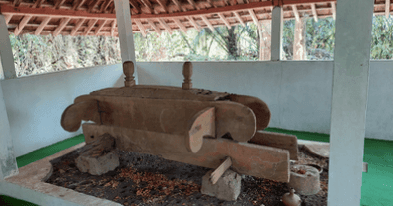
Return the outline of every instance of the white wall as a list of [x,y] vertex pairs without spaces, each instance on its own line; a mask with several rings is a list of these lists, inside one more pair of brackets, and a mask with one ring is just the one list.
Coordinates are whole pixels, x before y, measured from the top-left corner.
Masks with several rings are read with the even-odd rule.
[[123,86],[122,68],[121,64],[112,65],[78,69],[68,70],[52,73],[31,76],[15,79],[1,80],[1,82],[13,140],[15,155],[19,156],[38,149],[74,136],[81,133],[81,130],[74,133],[70,133],[62,129],[60,122],[61,115],[65,108],[73,103],[74,98],[80,95],[89,93],[92,91],[109,87],[118,87]]
[[[281,62],[194,62],[193,87],[233,93],[252,95],[258,97],[267,103],[272,113],[270,127],[274,127],[292,130],[315,132],[328,134],[330,130],[331,103],[332,89],[333,61],[285,61]],[[391,104],[393,100],[393,61],[373,61],[370,65],[370,76],[366,126],[366,137],[378,139],[393,140],[393,108]],[[181,74],[182,68],[182,62],[161,62],[157,63],[138,63],[138,74],[139,84],[147,84],[181,86],[183,78]]]

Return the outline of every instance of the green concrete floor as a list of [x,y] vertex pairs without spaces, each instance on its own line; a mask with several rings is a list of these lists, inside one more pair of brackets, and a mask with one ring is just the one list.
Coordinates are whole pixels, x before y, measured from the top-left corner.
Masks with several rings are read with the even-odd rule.
[[[363,206],[393,206],[393,141],[388,141],[369,139],[366,138],[364,152],[364,162],[368,162],[369,166],[369,169],[367,173],[363,173],[362,183],[361,204]],[[78,144],[84,141],[84,135],[79,135],[55,144],[30,153],[17,158],[18,167],[21,167],[50,155]],[[296,135],[298,139],[325,142],[329,142],[329,135],[316,133],[292,131],[273,128],[268,128],[267,131],[290,134]],[[0,195],[0,205],[16,205],[31,206],[36,204],[34,204],[10,197]]]

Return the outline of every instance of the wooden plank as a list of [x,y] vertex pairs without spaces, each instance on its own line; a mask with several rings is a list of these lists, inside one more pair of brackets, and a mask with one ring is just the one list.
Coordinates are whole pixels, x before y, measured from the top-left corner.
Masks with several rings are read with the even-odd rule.
[[159,23],[161,23],[166,30],[171,34],[172,34],[172,30],[168,24],[166,23],[164,19],[160,18],[157,19]]
[[257,131],[255,135],[249,142],[254,144],[276,148],[285,150],[289,151],[291,161],[292,160],[297,160],[298,158],[298,150],[297,137],[293,135],[292,135],[277,133],[262,131]]
[[34,34],[36,35],[40,35],[42,31],[47,25],[51,19],[51,17],[46,17],[41,23],[37,29],[36,30]]
[[66,1],[64,0],[57,0],[55,5],[54,6],[55,9],[59,9],[61,5]]
[[187,32],[187,28],[181,23],[179,19],[175,18],[173,18],[173,20],[176,24],[182,31],[186,33]]
[[389,18],[390,12],[390,5],[391,7],[390,2],[391,4],[390,0],[385,0],[385,14],[386,18]]
[[86,0],[81,0],[79,1],[75,4],[73,5],[72,10],[76,10],[75,11],[79,10],[81,6],[85,3]]
[[[136,13],[142,13],[141,9],[137,2],[134,0],[129,0],[129,1],[132,6],[135,11],[136,9]],[[134,17],[133,18],[134,20]]]
[[332,12],[332,16],[335,21],[336,19],[336,6],[335,2],[331,2],[330,5],[331,3]]
[[107,20],[102,20],[102,21],[96,29],[95,31],[95,35],[99,35],[98,34],[107,22]]
[[92,0],[89,6],[88,11],[90,13],[94,11],[97,6],[101,1],[102,0]]
[[242,18],[241,17],[238,12],[234,12],[234,13],[236,17],[239,21],[241,24],[241,25],[245,27],[246,25]]
[[194,1],[195,0],[187,0],[190,4],[191,5],[192,5],[194,9],[200,10],[200,9],[196,4]]
[[191,124],[189,128],[188,129],[188,134],[185,139],[186,139],[186,146],[187,150],[194,153],[198,152],[201,148],[203,143],[203,137],[207,136],[211,137],[215,137],[215,108],[213,107],[209,107],[199,112],[190,120]]
[[[189,123],[198,112],[209,107],[215,107],[216,125],[216,136],[221,137],[228,134],[235,140],[241,142],[246,142],[254,136],[256,131],[256,121],[255,116],[251,109],[241,104],[228,101],[218,101],[206,102],[185,100],[153,99],[138,98],[115,96],[102,96],[84,95],[76,98],[74,103],[95,101],[99,101],[99,111],[101,118],[100,123],[107,125],[165,133],[176,134],[183,134],[188,131]],[[63,128],[68,131],[70,128]],[[67,117],[65,113],[64,118]],[[90,119],[94,117],[87,117]]]
[[318,15],[316,11],[316,7],[315,4],[311,4],[311,6],[313,17],[316,23],[317,21],[318,23]]
[[159,34],[161,34],[161,30],[158,28],[152,20],[149,19],[147,20],[149,24],[152,28],[153,29]]
[[116,138],[116,145],[121,150],[159,155],[166,159],[182,162],[195,165],[214,169],[218,167],[223,159],[230,157],[232,161],[232,169],[241,174],[264,178],[281,182],[289,182],[289,152],[284,150],[246,143],[240,143],[222,138],[214,139],[204,138],[202,148],[196,153],[188,152],[184,145],[184,140],[182,136],[155,132],[130,129],[110,126],[90,124],[83,124],[83,130],[87,144],[103,134],[107,133]]
[[263,101],[256,97],[243,95],[232,94],[227,97],[227,98],[234,102],[236,102],[248,107],[253,111],[256,117],[257,125],[257,130],[262,130],[268,127],[271,117],[271,113],[269,108],[267,104]]
[[196,30],[200,32],[201,30],[201,28],[196,22],[193,18],[192,16],[188,17],[187,18],[194,27]]
[[100,12],[103,13],[106,11],[109,6],[113,1],[114,0],[107,0],[102,4]]
[[208,20],[206,16],[201,16],[202,19],[210,30],[213,32],[215,31],[214,27],[212,25],[209,20]]
[[23,0],[14,0],[12,4],[14,5],[12,6],[18,7],[22,1]]
[[147,33],[146,34],[146,29],[145,28],[139,19],[136,19],[134,20],[139,29],[144,37],[146,37]]
[[229,157],[227,157],[221,165],[216,169],[212,172],[210,178],[209,178],[212,184],[216,184],[220,177],[224,174],[227,169],[229,169],[232,164],[231,158]]
[[186,12],[187,10],[186,9],[182,7],[181,3],[177,0],[172,0],[177,7],[178,7],[180,11]]
[[6,24],[8,24],[13,16],[14,15],[9,14],[11,15],[4,15],[5,20]]
[[24,16],[22,20],[20,22],[17,28],[15,28],[14,34],[17,35],[19,35],[21,33],[28,22],[33,16],[31,15],[27,15],[25,16]]
[[258,18],[257,17],[254,11],[252,10],[254,9],[249,9],[248,11],[250,14],[252,18],[254,23],[258,28],[259,29],[261,29]]
[[37,0],[32,7],[33,8],[40,8],[42,4],[45,0]]
[[291,8],[292,6],[292,10],[294,14],[296,21],[298,21],[299,23],[300,19],[300,18],[296,5],[292,5]]
[[164,4],[166,3],[161,0],[156,0],[161,7],[163,8],[164,12],[168,13],[168,9],[166,5]]
[[151,4],[149,0],[141,0],[142,2],[152,15],[154,13],[154,9],[153,9]]
[[229,29],[231,29],[231,25],[230,24],[223,14],[222,13],[218,13],[218,15],[227,27]]
[[82,25],[84,23],[85,19],[80,19],[73,29],[72,30],[70,34],[71,36],[75,36],[76,33]]
[[89,24],[84,33],[83,34],[84,36],[88,35],[88,34],[92,29],[95,25],[97,23],[98,19],[93,19],[91,20],[90,20],[88,24]]
[[53,36],[56,36],[61,32],[71,19],[72,18],[63,18],[60,22],[60,24],[59,25],[53,33]]

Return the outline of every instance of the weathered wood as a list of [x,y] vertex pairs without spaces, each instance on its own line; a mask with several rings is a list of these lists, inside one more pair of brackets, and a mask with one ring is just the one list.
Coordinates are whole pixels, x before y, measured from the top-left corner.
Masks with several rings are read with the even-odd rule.
[[220,177],[224,174],[227,169],[229,169],[232,164],[231,158],[229,157],[227,157],[221,165],[211,173],[210,180],[212,184],[216,184]]
[[[215,107],[216,125],[216,133],[217,137],[221,137],[229,133],[234,140],[241,142],[245,142],[251,139],[254,135],[256,131],[256,121],[255,116],[251,109],[239,103],[227,101],[195,101],[181,100],[153,99],[122,97],[83,95],[75,99],[75,103],[86,101],[98,101],[97,113],[100,113],[101,123],[105,125],[110,125],[128,128],[173,134],[183,134],[188,131],[188,121],[192,119],[198,112],[208,107]],[[84,117],[88,119],[92,119],[92,117]],[[67,117],[63,113],[63,118]],[[65,128],[68,132],[70,128]]]
[[84,120],[89,121],[89,120],[93,121],[97,123],[100,123],[100,114],[98,108],[98,102],[95,100],[89,100],[87,101],[82,101],[71,105],[66,108],[62,115],[61,120],[61,125],[65,130],[70,132],[74,132],[78,130],[81,124],[81,121]]
[[214,107],[210,107],[199,112],[192,118],[190,122],[192,123],[190,127],[188,129],[188,134],[186,137],[186,147],[190,152],[194,152],[194,153],[200,150],[202,146],[203,142],[203,137],[207,136],[214,137],[215,137],[215,109]]
[[232,94],[227,97],[231,100],[231,101],[239,103],[250,108],[254,113],[256,117],[257,125],[257,130],[262,130],[268,127],[271,118],[271,114],[270,110],[265,102],[256,97],[251,96],[241,95]]
[[188,90],[192,88],[191,77],[193,73],[193,67],[191,62],[185,62],[183,65],[183,67],[182,74],[184,78],[182,86],[183,91],[184,90]]
[[123,72],[125,76],[125,82],[124,80],[125,87],[131,87],[135,85],[136,84],[134,78],[134,71],[135,71],[134,67],[134,63],[131,61],[125,61],[123,64]]
[[184,145],[184,139],[182,140],[177,135],[130,129],[118,127],[92,124],[83,124],[83,130],[87,143],[90,137],[98,137],[102,134],[108,133],[116,138],[116,145],[120,150],[136,152],[147,153],[160,156],[167,159],[215,169],[220,166],[222,160],[229,156],[232,161],[232,169],[239,173],[268,179],[283,182],[289,182],[289,151],[246,143],[238,143],[234,141],[220,138],[216,139],[204,138],[202,148],[196,153],[188,152]]
[[298,158],[298,152],[297,137],[293,135],[269,132],[261,131],[257,131],[255,135],[249,142],[254,144],[277,148],[289,151],[291,161],[292,160],[297,160]]

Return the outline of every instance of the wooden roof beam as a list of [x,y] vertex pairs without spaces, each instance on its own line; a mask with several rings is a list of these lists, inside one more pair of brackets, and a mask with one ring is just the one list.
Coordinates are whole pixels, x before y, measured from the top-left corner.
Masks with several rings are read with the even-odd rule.
[[296,5],[291,5],[292,9],[293,12],[296,20],[298,23],[300,20],[300,18],[299,13],[297,9]]
[[115,28],[117,23],[117,19],[113,20],[113,21],[111,25],[111,29],[110,31],[111,33],[110,34],[111,36],[115,36]]
[[330,5],[331,3],[332,12],[332,16],[335,21],[336,19],[336,7],[335,2],[331,2]]
[[88,35],[88,34],[92,29],[95,25],[97,23],[98,19],[94,19],[90,20],[89,24],[86,30],[83,34],[84,36]]
[[215,30],[213,26],[207,18],[206,16],[201,16],[202,19],[210,30],[213,32],[215,31]]
[[32,7],[33,8],[40,8],[42,4],[45,0],[37,0]]
[[195,0],[187,0],[193,7],[195,9],[200,10],[200,9],[196,4],[194,1]]
[[136,1],[134,0],[129,0],[129,1],[133,8],[134,12],[138,14],[141,13],[142,13],[140,7]]
[[311,6],[313,17],[316,23],[317,21],[318,23],[318,15],[316,11],[316,5],[315,4],[311,4]]
[[95,31],[95,35],[99,35],[98,34],[107,22],[107,20],[102,20],[98,27],[97,27]]
[[385,14],[386,18],[389,18],[390,12],[390,4],[391,4],[390,0],[385,0]]
[[153,14],[154,12],[154,10],[149,0],[141,0],[142,2],[145,6],[146,7],[147,7],[150,13]]
[[194,27],[196,30],[200,32],[201,30],[200,26],[199,26],[193,18],[194,17],[191,16],[187,17],[187,18]]
[[73,5],[72,10],[76,10],[75,11],[79,10],[80,7],[84,4],[86,0],[81,0],[77,2],[75,0],[76,3]]
[[146,37],[147,33],[146,34],[146,29],[145,28],[139,19],[134,19],[135,22],[137,26],[141,32],[144,37]]
[[19,35],[21,33],[28,22],[33,16],[29,15],[25,15],[27,16],[24,16],[22,20],[20,22],[17,28],[15,28],[14,34],[17,35]]
[[166,13],[168,13],[168,9],[164,1],[162,0],[157,0],[157,1],[159,4],[163,9]]
[[207,0],[207,3],[212,7],[217,8],[217,7],[213,2],[212,0]]
[[173,18],[173,20],[180,29],[185,33],[187,32],[187,29],[181,22],[178,18]]
[[6,24],[8,24],[13,16],[12,14],[7,14],[9,15],[4,15]]
[[157,19],[169,33],[172,34],[172,30],[170,26],[166,23],[164,19],[160,18]]
[[14,0],[12,4],[13,6],[17,7],[21,4],[22,0]]
[[152,20],[149,19],[147,20],[150,26],[159,34],[161,34],[161,31],[155,24]]
[[37,29],[36,29],[34,34],[36,35],[40,35],[43,30],[47,25],[51,19],[51,17],[46,17],[41,23]]
[[245,27],[246,25],[242,18],[241,17],[238,12],[234,12],[234,13],[236,17],[239,21],[241,24],[241,25]]
[[104,13],[112,2],[114,1],[112,0],[106,0],[102,5],[100,11],[102,13]]
[[59,25],[53,33],[53,36],[56,36],[61,32],[71,19],[72,18],[65,18],[61,19],[61,20]]
[[83,24],[85,20],[86,19],[80,19],[79,21],[72,30],[70,34],[71,36],[75,36],[76,33]]
[[88,12],[92,12],[95,8],[101,1],[102,0],[92,0],[89,6],[88,11]]
[[59,9],[61,5],[66,1],[64,0],[57,0],[54,6],[55,9]]
[[186,12],[187,10],[186,9],[182,7],[181,3],[177,0],[172,0],[177,7],[178,7],[180,11]]
[[220,13],[218,13],[218,15],[227,27],[229,29],[231,29],[231,26],[229,22],[225,17],[224,14]]
[[254,24],[259,28],[257,29],[261,29],[258,18],[257,17],[254,11],[252,10],[254,9],[250,9],[247,11],[251,14],[250,15],[252,18],[254,22]]

